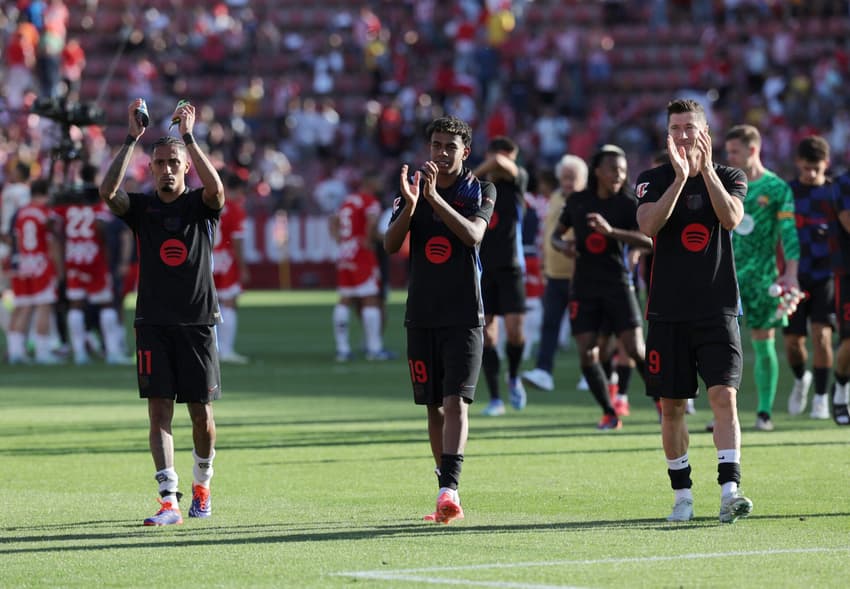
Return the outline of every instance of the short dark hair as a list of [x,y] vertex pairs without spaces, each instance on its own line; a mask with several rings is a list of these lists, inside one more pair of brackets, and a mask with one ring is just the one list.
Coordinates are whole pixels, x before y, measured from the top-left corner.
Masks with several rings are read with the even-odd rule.
[[50,190],[50,184],[47,179],[39,178],[32,181],[30,188],[31,194],[36,195],[48,195]]
[[434,133],[445,133],[460,136],[465,147],[471,146],[472,136],[471,127],[464,121],[454,116],[450,115],[435,119],[426,127],[426,140],[430,140]]
[[669,120],[671,115],[676,114],[693,113],[701,116],[705,121],[706,119],[705,110],[701,104],[695,100],[691,99],[676,99],[669,102],[667,106],[667,119]]
[[506,136],[495,136],[490,141],[486,150],[490,153],[503,152],[511,153],[518,152],[519,149],[517,144],[513,140]]
[[18,161],[15,166],[17,172],[24,181],[28,180],[31,175],[31,170],[32,168],[30,163],[25,161]]
[[541,184],[545,184],[551,188],[556,189],[559,185],[559,181],[553,171],[547,168],[543,168],[537,172],[537,179],[538,191]]
[[761,136],[757,128],[751,125],[745,124],[740,124],[732,127],[727,133],[725,137],[726,141],[733,140],[738,140],[748,146],[755,145],[761,145]]
[[186,152],[186,146],[184,142],[180,139],[176,137],[168,135],[170,136],[163,136],[156,140],[152,146],[151,150],[152,152],[157,148],[163,146],[176,146]]
[[811,162],[818,162],[830,160],[830,147],[826,139],[821,136],[813,135],[802,139],[798,144],[796,151],[796,155],[799,159]]

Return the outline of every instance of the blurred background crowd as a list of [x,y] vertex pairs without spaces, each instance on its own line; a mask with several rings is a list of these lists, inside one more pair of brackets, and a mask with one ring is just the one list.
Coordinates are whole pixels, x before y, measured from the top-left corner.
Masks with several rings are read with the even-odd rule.
[[[422,160],[422,129],[433,117],[450,112],[472,123],[475,134],[472,163],[481,159],[489,137],[508,134],[520,145],[520,160],[534,178],[568,152],[587,159],[600,143],[618,143],[628,154],[631,182],[663,145],[665,105],[672,97],[693,97],[705,105],[720,149],[724,131],[736,123],[754,124],[763,134],[762,160],[786,179],[793,176],[793,148],[801,137],[817,132],[830,140],[836,172],[845,169],[850,149],[850,94],[843,92],[850,76],[850,7],[847,0],[415,0],[227,0],[219,2],[180,0],[20,0],[4,2],[0,11],[0,91],[0,185],[9,182],[19,161],[28,163],[33,177],[50,175],[55,184],[75,181],[74,161],[90,163],[103,170],[126,132],[127,106],[136,97],[146,98],[153,123],[148,134],[165,134],[176,101],[186,97],[201,109],[195,132],[222,171],[247,183],[247,213],[278,211],[309,215],[330,214],[366,171],[378,171],[387,179],[385,191],[391,197],[400,163]],[[144,183],[147,156],[139,148],[130,179]],[[53,99],[58,115],[44,116],[44,102]]]

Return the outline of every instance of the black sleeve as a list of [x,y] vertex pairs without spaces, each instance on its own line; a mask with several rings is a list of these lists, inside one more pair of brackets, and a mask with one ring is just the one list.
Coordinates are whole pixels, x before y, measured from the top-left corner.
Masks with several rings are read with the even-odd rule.
[[559,216],[558,222],[566,228],[568,229],[573,227],[573,225],[570,208],[570,198],[565,204]]

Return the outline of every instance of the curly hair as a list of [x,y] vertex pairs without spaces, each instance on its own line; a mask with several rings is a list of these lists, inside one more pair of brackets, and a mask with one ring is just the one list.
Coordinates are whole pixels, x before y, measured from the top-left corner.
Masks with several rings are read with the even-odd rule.
[[452,135],[456,135],[460,137],[465,147],[470,147],[472,139],[472,131],[470,125],[455,116],[450,116],[441,117],[434,120],[426,127],[425,138],[429,141],[434,133],[444,133]]

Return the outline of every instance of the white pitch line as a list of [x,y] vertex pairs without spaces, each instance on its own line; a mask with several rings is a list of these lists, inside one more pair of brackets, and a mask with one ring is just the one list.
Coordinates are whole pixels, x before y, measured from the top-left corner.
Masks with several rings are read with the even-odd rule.
[[347,576],[388,581],[412,581],[430,584],[442,584],[489,587],[509,589],[578,589],[577,587],[544,585],[490,581],[477,581],[458,579],[445,579],[434,577],[419,577],[415,573],[434,573],[463,571],[582,565],[639,563],[658,562],[688,559],[702,559],[759,556],[772,556],[788,554],[801,554],[843,552],[850,551],[850,546],[837,548],[797,548],[711,553],[694,553],[688,554],[577,560],[562,560],[512,563],[497,563],[404,569],[393,571],[357,571],[334,573],[333,576]]
[[360,579],[367,579],[385,581],[405,581],[439,585],[487,587],[501,589],[584,589],[576,586],[534,584],[494,581],[478,581],[459,579],[444,579],[387,572],[365,571],[356,573],[339,573],[334,576],[353,576]]

